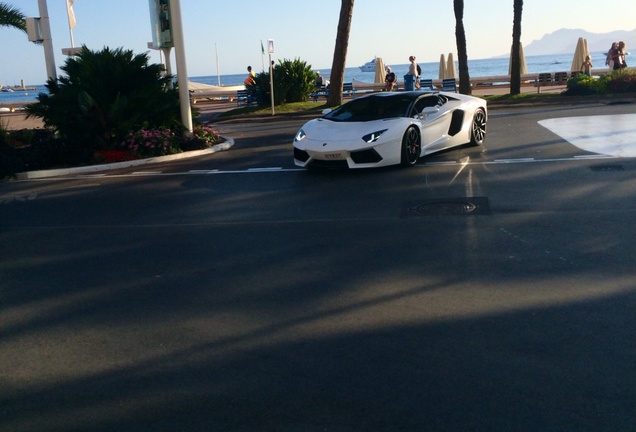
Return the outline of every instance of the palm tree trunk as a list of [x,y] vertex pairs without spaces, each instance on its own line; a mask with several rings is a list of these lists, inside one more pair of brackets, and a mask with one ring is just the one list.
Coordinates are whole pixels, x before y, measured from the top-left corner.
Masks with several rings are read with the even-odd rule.
[[521,78],[520,73],[521,65],[520,52],[521,24],[523,4],[523,0],[514,0],[513,32],[513,38],[511,54],[511,66],[510,89],[510,95],[518,95],[521,91]]
[[354,0],[342,0],[335,47],[330,78],[329,93],[327,105],[331,107],[342,105],[342,94],[345,70],[346,59],[354,2]]
[[464,5],[464,0],[454,0],[454,10],[456,21],[456,39],[459,68],[459,93],[469,95],[472,93],[468,65],[467,48],[465,30],[463,23]]

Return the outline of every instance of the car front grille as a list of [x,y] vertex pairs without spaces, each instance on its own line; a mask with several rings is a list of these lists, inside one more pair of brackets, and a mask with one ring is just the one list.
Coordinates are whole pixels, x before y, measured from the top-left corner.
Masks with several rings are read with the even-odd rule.
[[374,148],[359,151],[351,152],[350,156],[353,161],[357,164],[376,163],[381,162],[382,158]]
[[307,166],[313,168],[336,169],[348,169],[348,165],[346,160],[328,160],[330,161],[323,160],[319,160],[313,159]]
[[295,146],[294,148],[294,159],[298,160],[302,162],[306,162],[310,157],[308,153],[305,151],[298,149]]

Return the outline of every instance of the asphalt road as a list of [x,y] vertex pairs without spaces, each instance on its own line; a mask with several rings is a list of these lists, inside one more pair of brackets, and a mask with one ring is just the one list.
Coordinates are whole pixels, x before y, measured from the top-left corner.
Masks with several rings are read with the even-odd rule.
[[458,149],[425,159],[411,169],[309,172],[293,167],[290,141],[303,119],[215,123],[220,132],[236,139],[233,149],[197,159],[91,175],[0,184],[0,431],[636,431],[636,298],[635,257],[636,159],[603,158],[579,149],[536,123],[545,118],[634,113],[634,105],[586,105],[492,110],[485,146]]

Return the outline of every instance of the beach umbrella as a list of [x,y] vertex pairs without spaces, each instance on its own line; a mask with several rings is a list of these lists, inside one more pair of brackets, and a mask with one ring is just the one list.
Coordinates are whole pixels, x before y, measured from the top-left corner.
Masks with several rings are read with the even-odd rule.
[[374,83],[384,83],[385,81],[386,74],[385,65],[382,58],[378,57],[376,57],[375,68],[375,72]]
[[446,74],[445,78],[456,78],[457,74],[455,64],[452,53],[449,53],[448,55],[446,71],[445,76]]
[[[520,74],[523,75],[528,73],[527,65],[526,60],[523,49],[523,44],[519,43],[520,68]],[[509,68],[508,75],[511,75],[512,61],[512,48],[511,46],[511,51],[509,64]]]
[[446,77],[446,62],[444,54],[442,54],[440,55],[439,74],[439,79],[442,80]]
[[583,64],[587,55],[590,55],[589,52],[586,39],[582,37],[579,37],[572,62],[571,71],[580,71]]

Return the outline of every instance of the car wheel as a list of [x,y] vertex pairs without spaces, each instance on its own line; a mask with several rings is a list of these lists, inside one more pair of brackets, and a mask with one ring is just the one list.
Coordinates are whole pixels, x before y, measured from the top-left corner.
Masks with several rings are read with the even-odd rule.
[[420,133],[416,127],[411,126],[406,131],[402,139],[401,158],[401,166],[414,166],[421,154],[421,144]]
[[486,132],[486,126],[487,120],[485,111],[480,108],[475,111],[471,128],[471,144],[475,145],[479,145],[483,144],[485,138]]

